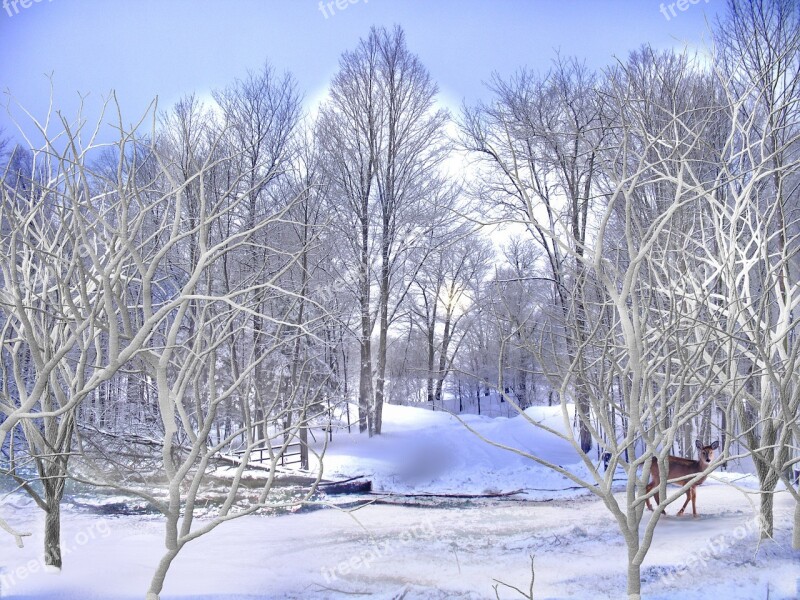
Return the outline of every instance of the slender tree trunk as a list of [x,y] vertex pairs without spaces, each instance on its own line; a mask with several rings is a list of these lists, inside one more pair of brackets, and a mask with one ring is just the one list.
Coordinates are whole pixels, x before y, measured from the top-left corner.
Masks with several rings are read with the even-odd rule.
[[165,578],[172,562],[178,553],[179,549],[175,548],[167,552],[161,559],[152,578],[145,600],[160,600],[160,594],[163,589]]
[[375,434],[380,434],[382,429],[382,413],[385,390],[385,378],[388,343],[388,320],[389,288],[390,284],[388,254],[389,250],[388,246],[384,245],[383,252],[380,291],[380,310],[378,361],[378,365],[375,391],[374,424],[373,430]]
[[371,421],[371,409],[373,401],[371,345],[371,321],[369,305],[369,296],[368,285],[365,278],[362,283],[361,314],[360,366],[359,389],[359,412],[358,416],[359,422],[359,433],[369,430],[370,436],[372,432]]
[[[588,422],[590,418],[590,395],[586,386],[580,377],[580,373],[585,372],[582,367],[578,371],[578,379],[576,382],[576,405],[579,423],[580,440],[581,450],[588,455],[593,446],[593,440],[588,426]],[[577,333],[576,338],[573,342],[575,351],[577,354],[577,349],[582,343],[585,335],[586,327],[586,318],[585,309],[581,295],[584,278],[582,263],[577,262],[577,266],[578,274],[577,279],[582,289],[576,289],[579,299],[576,304],[576,327]]]
[[371,343],[372,323],[370,312],[369,248],[369,215],[368,197],[364,195],[362,202],[360,219],[361,223],[360,290],[361,328],[360,361],[359,404],[359,429],[361,433],[368,430],[372,436],[372,413],[373,397]]
[[452,336],[451,327],[451,318],[450,311],[448,310],[445,321],[442,341],[442,345],[440,353],[438,371],[436,379],[435,399],[441,401],[443,389],[443,383],[449,372],[448,359],[449,344]]
[[372,376],[371,353],[371,346],[370,339],[362,333],[362,337],[360,347],[360,368],[358,416],[359,424],[359,432],[363,433],[369,429],[371,434],[371,429],[369,425],[371,421],[370,414],[370,409],[372,402]]
[[45,565],[61,569],[62,567],[62,561],[60,535],[60,498],[47,499],[48,509],[45,514],[44,551]]
[[[63,417],[61,422],[57,422],[53,417],[44,418],[44,437],[47,441],[47,447],[54,456],[36,457],[37,470],[41,479],[46,509],[45,514],[44,553],[45,565],[60,569],[62,568],[62,560],[60,536],[60,510],[65,488],[66,475],[74,421],[74,415],[67,414]],[[48,401],[42,406],[47,410],[51,408]]]
[[426,393],[428,402],[435,410],[434,381],[435,349],[434,329],[435,325],[435,317],[433,321],[428,323],[427,342],[428,357],[427,364]]
[[762,489],[760,496],[760,514],[761,518],[760,527],[760,540],[772,539],[774,531],[774,490],[777,483],[777,477],[770,475],[766,481],[766,489]]
[[627,579],[627,592],[628,600],[641,600],[641,561],[636,559],[636,555],[640,549],[639,536],[638,530],[627,529],[624,533],[628,552]]
[[628,600],[641,600],[641,580],[640,565],[633,562],[629,559],[627,578],[627,588]]
[[305,421],[305,411],[303,411],[304,422],[300,424],[299,436],[301,447],[301,453],[300,457],[301,461],[301,469],[305,470],[309,470],[309,460],[308,437],[308,429],[307,424]]
[[376,379],[374,416],[374,434],[380,434],[382,429],[382,413],[385,395],[385,377],[387,357],[388,334],[382,323],[379,341],[378,372]]
[[794,518],[793,531],[792,546],[794,550],[800,550],[800,502],[795,502]]
[[[773,506],[774,502],[773,493],[779,478],[772,468],[777,437],[776,429],[771,419],[765,419],[761,427],[760,437],[754,424],[756,418],[749,406],[740,402],[738,409],[741,423],[746,429],[746,436],[747,444],[750,448],[761,491],[760,498],[760,539],[771,539],[773,532]],[[749,390],[754,397],[760,396],[761,388],[757,378],[751,377],[748,383]]]
[[[303,232],[301,240],[302,246],[300,299],[296,323],[299,329],[303,327],[305,315],[305,301],[308,291],[308,249],[309,227],[308,198],[304,206],[304,219]],[[305,361],[306,353],[303,346],[304,336],[298,336],[295,341],[292,358],[291,376],[292,394],[293,398],[304,397],[298,390],[301,386],[300,375],[300,364]],[[300,451],[301,469],[308,469],[309,463],[307,417],[307,405],[300,408],[298,425],[301,447]],[[301,352],[304,356],[302,362],[300,358]]]

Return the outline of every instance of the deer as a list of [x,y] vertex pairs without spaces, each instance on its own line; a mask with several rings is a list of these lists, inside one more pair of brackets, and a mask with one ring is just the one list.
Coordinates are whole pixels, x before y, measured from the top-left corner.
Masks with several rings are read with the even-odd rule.
[[[689,479],[698,473],[703,472],[713,460],[715,451],[719,446],[718,440],[707,446],[703,446],[700,441],[696,440],[695,445],[699,453],[698,460],[694,460],[675,456],[668,456],[668,472],[667,477],[668,483],[682,485]],[[706,477],[701,478],[686,491],[686,500],[683,506],[677,514],[682,516],[690,500],[692,501],[693,516],[697,518],[696,499],[696,488],[704,482]],[[646,488],[647,493],[660,485],[660,476],[657,458],[653,456],[650,469],[651,479]],[[655,504],[660,505],[659,492],[655,491]],[[648,510],[653,510],[648,496],[646,502]]]

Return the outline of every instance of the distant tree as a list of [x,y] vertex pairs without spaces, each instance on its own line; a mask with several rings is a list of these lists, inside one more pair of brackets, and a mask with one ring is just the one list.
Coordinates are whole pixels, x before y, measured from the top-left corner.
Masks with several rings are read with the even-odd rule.
[[489,267],[493,252],[488,242],[461,224],[449,230],[435,230],[430,232],[430,242],[433,246],[424,264],[415,274],[409,296],[412,325],[418,329],[424,341],[426,361],[424,366],[426,398],[431,407],[442,406],[443,384],[450,374],[467,331],[465,327],[469,313],[476,308],[476,296],[474,286],[479,285]]
[[[409,52],[401,28],[390,30],[373,28],[354,51],[343,54],[338,72],[333,79],[329,98],[322,107],[318,130],[331,182],[331,214],[339,214],[335,226],[343,232],[342,247],[358,270],[359,339],[360,355],[359,384],[359,429],[380,434],[385,390],[386,365],[390,325],[409,283],[399,276],[409,257],[409,242],[420,237],[419,232],[435,227],[439,217],[432,216],[441,184],[437,169],[444,156],[444,125],[448,115],[433,108],[437,88],[417,57]],[[373,336],[377,326],[377,352],[373,347]]]
[[[552,320],[552,311],[548,310],[551,282],[549,278],[541,276],[541,254],[535,243],[527,237],[513,236],[503,248],[504,261],[497,264],[493,277],[486,282],[489,307],[495,332],[498,358],[502,366],[498,369],[499,378],[496,385],[503,398],[512,397],[523,409],[529,407],[535,398],[536,380],[544,376],[538,364],[543,358],[542,348],[537,344],[537,326]],[[551,362],[557,358],[550,356]]]
[[[604,122],[601,118],[596,75],[581,62],[559,58],[551,71],[542,77],[524,69],[507,81],[495,76],[490,87],[494,97],[492,102],[465,109],[461,124],[463,145],[482,159],[486,176],[478,179],[475,195],[498,208],[503,218],[523,223],[544,253],[548,278],[552,279],[552,300],[561,312],[562,324],[577,323],[578,327],[564,327],[567,360],[572,361],[577,355],[577,349],[583,342],[585,314],[581,301],[584,263],[582,259],[588,243],[589,219],[597,187],[599,153],[604,143]],[[581,381],[575,380],[575,391],[583,451],[591,450],[592,438],[587,426],[589,399]]]
[[9,151],[10,143],[11,145],[10,139],[6,137],[4,129],[0,128],[0,167],[5,167],[6,163],[6,158]]

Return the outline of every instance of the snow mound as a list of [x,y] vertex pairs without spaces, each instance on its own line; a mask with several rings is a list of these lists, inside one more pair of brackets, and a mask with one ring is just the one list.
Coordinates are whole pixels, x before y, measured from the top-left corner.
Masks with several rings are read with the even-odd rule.
[[[586,469],[570,443],[536,424],[540,424],[557,432],[564,432],[567,426],[560,407],[535,407],[527,409],[524,414],[511,418],[469,415],[457,416],[444,412],[408,406],[384,405],[383,434],[372,438],[354,433],[339,433],[329,445],[324,460],[326,477],[351,477],[361,475],[371,478],[376,491],[407,493],[413,492],[479,494],[525,490],[525,497],[532,499],[552,498],[579,493],[570,480],[535,461],[531,456],[553,463],[583,477],[587,476]],[[486,439],[509,449],[492,445]]]

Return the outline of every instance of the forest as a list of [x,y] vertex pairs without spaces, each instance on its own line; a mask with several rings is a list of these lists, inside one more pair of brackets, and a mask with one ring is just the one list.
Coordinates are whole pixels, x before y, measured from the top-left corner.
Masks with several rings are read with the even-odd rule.
[[[401,26],[371,28],[343,54],[321,104],[309,111],[294,76],[268,61],[204,99],[190,93],[169,107],[156,100],[138,114],[124,114],[116,94],[107,97],[101,113],[33,115],[18,107],[25,123],[0,135],[0,487],[5,499],[27,498],[45,547],[35,550],[50,571],[70,567],[62,556],[63,507],[72,490],[137,500],[158,516],[161,541],[146,590],[126,590],[132,597],[163,598],[171,567],[187,545],[243,519],[263,519],[325,500],[327,453],[346,440],[379,445],[398,406],[451,415],[468,438],[551,473],[600,502],[626,556],[616,597],[649,598],[643,567],[669,503],[698,493],[700,510],[710,508],[700,484],[724,468],[752,475],[756,543],[791,539],[795,567],[800,546],[800,325],[800,5],[794,0],[731,1],[711,27],[705,50],[665,50],[643,45],[599,71],[580,58],[554,53],[549,71],[521,68],[486,81],[491,99],[449,110]],[[484,422],[512,419],[572,452],[572,462],[485,432]],[[32,526],[0,501],[0,546],[28,546]],[[689,458],[713,446],[714,450],[689,476],[673,481],[671,455]],[[793,513],[776,520],[778,493]],[[532,562],[524,551],[515,558],[532,573]],[[304,485],[287,488],[286,478],[301,477]]]

